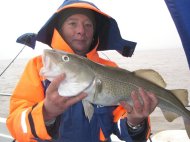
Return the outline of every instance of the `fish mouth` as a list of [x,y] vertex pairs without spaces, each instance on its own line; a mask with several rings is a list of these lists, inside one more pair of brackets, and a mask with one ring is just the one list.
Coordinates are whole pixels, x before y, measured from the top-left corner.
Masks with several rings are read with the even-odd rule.
[[40,75],[44,76],[46,78],[51,81],[58,75],[62,73],[61,71],[60,73],[60,69],[59,66],[55,65],[57,64],[53,62],[50,63],[50,59],[51,61],[50,57],[46,56],[43,60],[45,60],[43,62],[43,66],[40,71]]

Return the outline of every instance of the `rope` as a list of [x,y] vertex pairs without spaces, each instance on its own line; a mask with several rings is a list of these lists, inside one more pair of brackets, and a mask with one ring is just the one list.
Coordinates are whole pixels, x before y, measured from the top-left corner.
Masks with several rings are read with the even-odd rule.
[[0,93],[0,96],[11,96],[13,94],[4,93]]
[[104,52],[100,51],[100,53],[106,57],[107,59],[111,61],[111,60]]
[[23,47],[15,57],[14,59],[13,57],[13,59],[2,72],[1,71],[0,78],[5,72],[11,65],[16,59],[18,57],[25,47],[25,44]]

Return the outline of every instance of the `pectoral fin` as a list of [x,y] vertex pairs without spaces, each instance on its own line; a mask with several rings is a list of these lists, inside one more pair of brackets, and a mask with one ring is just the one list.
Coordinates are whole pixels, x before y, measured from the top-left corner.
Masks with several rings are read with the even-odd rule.
[[96,79],[96,92],[97,94],[101,92],[102,90],[102,81],[100,79]]
[[134,72],[136,76],[140,77],[149,81],[160,86],[161,87],[165,88],[166,86],[166,84],[164,80],[159,73],[151,69],[140,69],[142,70],[137,70]]
[[84,110],[85,115],[88,119],[90,123],[90,119],[91,120],[94,113],[94,106],[93,108],[92,104],[85,100],[82,100],[82,102]]

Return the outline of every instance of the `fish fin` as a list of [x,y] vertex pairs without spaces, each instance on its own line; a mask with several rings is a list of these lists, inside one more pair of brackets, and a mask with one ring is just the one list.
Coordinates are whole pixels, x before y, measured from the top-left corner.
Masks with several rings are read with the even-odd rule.
[[186,131],[189,138],[190,140],[190,120],[189,119],[183,118]]
[[85,115],[88,119],[90,123],[90,119],[91,120],[94,113],[94,108],[92,104],[85,100],[82,100],[82,102],[84,110]]
[[142,69],[134,71],[135,75],[142,78],[147,80],[151,82],[160,86],[161,87],[165,88],[166,86],[166,84],[164,80],[159,73],[151,69]]
[[184,104],[182,105],[187,106],[189,104],[188,97],[188,91],[185,89],[176,89],[174,90],[169,90]]
[[102,90],[102,81],[100,79],[96,79],[95,84],[96,84],[94,97],[93,100],[93,102],[95,102],[98,96],[98,94],[100,94]]
[[165,111],[161,109],[164,116],[167,121],[171,122],[177,118],[179,117],[179,115],[173,112],[167,111]]
[[96,82],[96,92],[97,94],[101,92],[102,90],[102,81],[99,79],[97,79]]

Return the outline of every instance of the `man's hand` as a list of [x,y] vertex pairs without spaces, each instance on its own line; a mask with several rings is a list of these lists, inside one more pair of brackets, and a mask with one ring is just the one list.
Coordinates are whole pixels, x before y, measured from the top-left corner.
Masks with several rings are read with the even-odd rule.
[[65,75],[63,74],[62,74],[58,76],[51,82],[46,91],[46,96],[44,102],[43,110],[44,120],[47,121],[53,119],[60,114],[64,112],[67,108],[80,101],[88,95],[85,93],[80,93],[79,95],[72,97],[68,97],[60,96],[58,92],[58,88],[61,82],[65,79]]
[[[128,122],[134,126],[138,125],[139,124],[152,113],[158,104],[158,100],[156,96],[152,93],[151,92],[147,92],[141,88],[139,88],[138,92],[134,91],[131,94],[131,95],[133,102],[133,107],[124,101],[120,102],[121,105],[127,110],[128,114],[127,116]],[[143,98],[142,99],[142,101],[140,101],[139,97]]]

